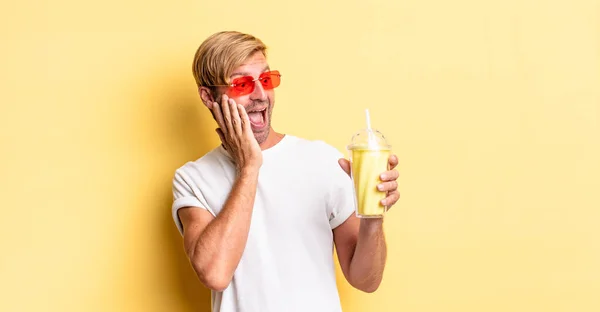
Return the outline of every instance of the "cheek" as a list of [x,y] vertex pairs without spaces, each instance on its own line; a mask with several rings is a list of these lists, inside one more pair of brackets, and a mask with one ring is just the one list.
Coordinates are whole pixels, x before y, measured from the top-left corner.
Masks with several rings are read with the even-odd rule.
[[230,96],[228,89],[229,88],[224,87],[220,87],[216,90],[215,94],[216,96],[214,99],[215,101],[220,103],[222,101],[222,97],[225,93],[229,98]]
[[227,96],[235,101],[235,103],[240,104],[242,104],[245,108],[247,105],[247,103],[251,102],[249,99],[249,95],[239,96],[232,96],[228,93],[227,92]]
[[273,91],[271,89],[270,91],[267,95],[271,108],[274,104],[275,100],[275,95]]

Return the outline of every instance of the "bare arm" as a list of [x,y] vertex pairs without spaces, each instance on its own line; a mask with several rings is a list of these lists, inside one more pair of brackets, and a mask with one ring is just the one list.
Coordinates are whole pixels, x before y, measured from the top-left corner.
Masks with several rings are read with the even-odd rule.
[[247,241],[257,185],[258,172],[248,170],[239,175],[225,204],[216,218],[204,209],[187,208],[178,210],[184,227],[184,247],[193,267],[201,282],[209,288],[218,291],[224,290],[229,284],[240,260]]
[[[208,287],[217,291],[222,291],[228,286],[239,263],[247,241],[257,186],[259,170],[262,164],[262,151],[253,134],[247,114],[243,106],[223,95],[221,104],[214,102],[207,103],[207,107],[212,110],[216,120],[220,127],[217,131],[221,141],[235,163],[237,176],[227,199],[218,215],[214,217],[204,209],[181,209],[181,218],[184,228],[184,242],[186,251],[194,269],[202,282]],[[210,101],[206,96],[203,100]]]
[[353,215],[341,225],[334,229],[334,238],[341,268],[348,282],[354,287],[366,292],[374,292],[379,286],[381,282],[386,261],[387,249],[382,225],[383,219],[360,219]]
[[[335,244],[341,268],[346,279],[352,286],[366,292],[373,292],[377,290],[382,280],[387,254],[387,249],[383,227],[383,219],[359,219],[353,214],[343,223],[333,230]],[[387,192],[387,196],[381,203],[390,207],[396,203],[400,196],[397,187],[398,172],[392,169],[398,164],[397,156],[391,156],[389,160],[390,170],[384,173],[381,178],[382,191]],[[349,175],[350,165],[347,160],[341,159],[340,165]]]

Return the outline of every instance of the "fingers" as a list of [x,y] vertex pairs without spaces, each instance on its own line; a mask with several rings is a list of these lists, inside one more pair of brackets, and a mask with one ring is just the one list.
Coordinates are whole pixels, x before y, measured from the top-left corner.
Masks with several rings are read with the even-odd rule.
[[377,189],[380,191],[384,192],[388,192],[397,190],[398,186],[398,184],[396,181],[392,181],[390,182],[384,182],[377,185]]
[[223,113],[221,109],[221,105],[219,105],[219,103],[214,102],[212,106],[212,109],[215,119],[223,134],[227,131],[225,124],[224,118],[223,117]]
[[250,123],[249,118],[245,109],[242,104],[237,104],[237,107],[239,114],[241,122],[242,130],[248,133],[248,134],[252,133],[252,131]]
[[395,168],[398,164],[398,159],[396,155],[391,155],[388,160],[390,170]]
[[222,99],[221,106],[224,122],[224,126],[226,127],[222,129],[226,130],[224,132],[227,136],[232,137],[235,132],[235,131],[232,124],[232,115],[230,110],[230,106],[228,103],[228,99],[227,95],[223,94]]
[[390,207],[394,205],[399,199],[400,197],[400,193],[397,191],[392,191],[394,192],[390,192],[388,196],[385,199],[381,200],[381,204],[385,206]]
[[241,119],[238,110],[238,106],[233,99],[228,99],[228,104],[230,109],[232,125],[232,128],[238,137],[242,135],[242,130]]
[[216,128],[218,129],[215,129],[222,143],[226,150],[230,150],[229,146],[228,145],[223,132],[221,128]]
[[383,192],[387,192],[387,196],[385,199],[381,200],[381,204],[389,208],[395,204],[400,198],[400,194],[398,190],[397,191],[398,185],[397,180],[399,176],[398,171],[394,169],[398,164],[398,159],[396,155],[391,155],[388,160],[388,166],[390,170],[386,171],[380,175],[381,183],[377,186],[378,190]]
[[380,177],[381,181],[392,181],[396,180],[399,176],[399,174],[397,170],[390,170],[381,174]]
[[341,158],[338,161],[338,162],[340,166],[344,171],[345,172],[350,176],[351,172],[350,162],[347,159]]

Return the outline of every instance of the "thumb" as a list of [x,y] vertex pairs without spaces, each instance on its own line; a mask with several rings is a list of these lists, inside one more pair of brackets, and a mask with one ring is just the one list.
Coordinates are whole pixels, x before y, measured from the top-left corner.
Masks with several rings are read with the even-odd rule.
[[215,130],[219,136],[220,139],[222,143],[226,150],[228,150],[227,142],[226,141],[224,137],[224,135],[221,129],[219,128],[215,129]]
[[341,158],[338,161],[338,162],[340,166],[344,171],[345,172],[350,176],[350,163],[347,159]]

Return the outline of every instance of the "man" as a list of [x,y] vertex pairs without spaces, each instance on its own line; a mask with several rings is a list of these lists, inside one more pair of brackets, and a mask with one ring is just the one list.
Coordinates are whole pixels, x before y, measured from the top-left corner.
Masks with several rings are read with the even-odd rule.
[[[268,312],[298,311],[325,312],[341,311],[335,276],[333,249],[335,243],[340,265],[346,280],[354,287],[366,292],[374,292],[381,282],[386,256],[386,246],[382,225],[384,219],[359,219],[355,216],[352,183],[349,177],[349,164],[336,149],[320,141],[311,141],[275,132],[271,125],[271,115],[274,105],[274,89],[279,85],[281,76],[278,71],[270,69],[266,59],[266,47],[260,40],[250,35],[237,32],[219,32],[207,38],[197,50],[193,64],[193,71],[202,101],[212,113],[218,125],[217,132],[223,144],[196,161],[187,163],[176,170],[173,182],[174,203],[172,209],[173,218],[183,238],[185,251],[200,281],[212,291],[212,311],[217,312],[253,311]],[[381,191],[389,194],[382,204],[392,206],[399,198],[396,180],[399,172],[391,170],[382,174]],[[388,160],[392,169],[397,165],[397,158],[393,156]]]

